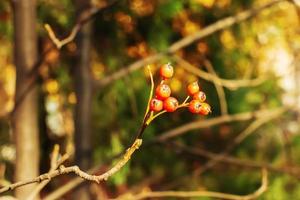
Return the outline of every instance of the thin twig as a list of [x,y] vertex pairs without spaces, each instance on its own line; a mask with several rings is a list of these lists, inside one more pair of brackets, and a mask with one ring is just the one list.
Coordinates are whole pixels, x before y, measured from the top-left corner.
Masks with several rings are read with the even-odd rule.
[[82,26],[90,20],[91,20],[94,15],[100,11],[104,9],[108,8],[114,4],[118,2],[118,0],[113,0],[108,3],[104,3],[99,6],[94,5],[91,7],[87,9],[82,11],[78,17],[76,23],[73,27],[68,36],[62,39],[58,39],[56,35],[53,30],[49,24],[45,24],[44,26],[47,32],[49,37],[58,49],[60,49],[65,45],[73,41],[80,30]]
[[11,186],[4,187],[0,189],[0,193],[15,189],[15,188],[34,183],[39,182],[46,180],[49,180],[63,174],[75,173],[75,174],[88,181],[92,181],[98,183],[101,181],[106,180],[111,176],[121,169],[130,159],[132,154],[140,147],[142,143],[142,139],[136,139],[130,148],[128,148],[122,159],[108,171],[100,175],[91,175],[81,170],[80,170],[78,166],[75,166],[65,167],[61,165],[58,169],[48,173],[43,174],[33,179],[25,181],[21,181],[10,185]]
[[177,137],[184,134],[189,131],[197,129],[210,127],[224,123],[232,122],[237,121],[246,121],[255,118],[262,118],[270,116],[275,115],[278,113],[282,113],[288,110],[288,109],[284,107],[279,107],[281,108],[261,110],[253,112],[247,112],[217,117],[211,119],[207,119],[203,120],[204,119],[194,121],[170,130],[166,132],[163,133],[157,137],[152,140],[151,142],[162,141],[167,140],[171,138]]
[[139,200],[149,198],[154,198],[171,197],[182,198],[203,197],[209,197],[221,199],[232,200],[250,200],[255,199],[262,195],[267,189],[268,183],[268,175],[267,170],[263,168],[262,171],[261,185],[257,190],[250,194],[246,195],[239,195],[223,193],[218,192],[206,191],[190,191],[192,192],[186,191],[168,191],[154,192],[150,191],[142,192],[141,193],[136,195],[132,194],[128,194],[124,196],[120,196],[114,200]]
[[260,77],[253,79],[241,79],[239,80],[235,79],[229,80],[231,79],[224,79],[220,78],[214,74],[208,73],[194,66],[182,58],[176,55],[172,56],[179,65],[189,72],[194,74],[198,76],[207,81],[210,81],[217,85],[228,88],[228,89],[232,90],[236,90],[237,88],[244,87],[254,87],[263,83],[268,78],[264,77]]
[[198,172],[198,174],[200,174],[204,172],[213,166],[217,163],[225,156],[229,154],[234,148],[235,147],[243,141],[250,135],[263,125],[272,120],[280,116],[286,111],[284,110],[277,110],[277,112],[273,112],[272,114],[268,115],[261,116],[253,122],[236,137],[225,149],[225,150],[216,157],[210,160],[204,165],[201,168]]
[[[214,81],[212,82],[214,83],[219,99],[219,100],[221,112],[222,115],[227,115],[228,113],[228,109],[227,102],[224,89],[223,86],[219,85]],[[213,66],[209,60],[205,58],[204,59],[203,63],[209,73],[213,74],[213,75],[218,77],[217,73],[215,71]]]
[[[55,170],[69,158],[69,154],[64,154],[60,159],[59,156],[59,146],[57,145],[55,145],[51,156],[51,166],[49,171],[47,172],[49,173],[53,172]],[[52,179],[48,179],[38,185],[31,193],[26,199],[27,200],[33,200],[39,193],[51,180]]]
[[[227,163],[240,166],[242,167],[251,168],[265,168],[270,171],[285,173],[295,177],[300,178],[300,168],[298,167],[278,167],[268,163],[269,162],[260,162],[247,159],[242,159],[227,155],[223,155],[225,156],[220,157],[220,162]],[[213,159],[219,156],[219,154],[211,152],[201,148],[194,147],[190,147],[183,144],[179,144],[178,142],[167,141],[165,141],[160,144],[166,145],[164,144],[170,145],[171,149],[176,149],[176,152],[182,153],[186,153],[206,158]]]

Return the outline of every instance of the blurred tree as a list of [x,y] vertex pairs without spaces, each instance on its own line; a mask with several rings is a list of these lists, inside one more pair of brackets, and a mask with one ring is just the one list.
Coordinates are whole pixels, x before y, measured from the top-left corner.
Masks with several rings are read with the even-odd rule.
[[[15,180],[18,181],[28,179],[35,177],[39,174],[39,138],[37,108],[37,89],[35,84],[30,91],[26,91],[31,81],[29,75],[37,60],[37,47],[36,18],[36,0],[24,0],[22,1],[13,1],[14,23],[14,41],[15,45],[14,47],[16,71],[16,82],[15,105],[15,109],[13,115],[13,129],[16,146]],[[23,199],[32,191],[36,184],[25,186],[16,190],[16,197],[19,199]]]
[[[76,42],[77,48],[74,79],[76,97],[77,103],[75,107],[75,160],[77,165],[81,168],[85,170],[89,169],[91,164],[92,153],[91,134],[91,126],[92,92],[92,83],[90,67],[91,59],[91,44],[92,22],[87,22],[89,23],[84,24],[81,30],[78,34]],[[79,18],[81,12],[87,9],[91,6],[90,1],[82,0],[75,0],[76,11]],[[90,196],[88,187],[80,187],[82,188],[75,193],[77,199],[86,200],[90,199]]]

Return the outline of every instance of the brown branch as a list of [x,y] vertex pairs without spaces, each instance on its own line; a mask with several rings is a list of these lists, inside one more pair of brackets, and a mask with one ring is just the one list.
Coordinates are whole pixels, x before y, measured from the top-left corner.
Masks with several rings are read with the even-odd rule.
[[210,81],[220,86],[225,87],[229,89],[234,90],[241,87],[254,87],[261,84],[262,83],[266,80],[266,77],[260,77],[253,79],[244,79],[238,80],[232,79],[234,80],[224,79],[220,78],[214,74],[208,73],[194,66],[182,58],[176,55],[173,56],[173,57],[177,63],[187,71],[196,75],[207,81]]
[[[219,99],[220,106],[221,110],[221,114],[223,115],[227,115],[228,113],[228,109],[227,102],[224,89],[221,85],[218,85],[214,80],[213,84],[214,83]],[[213,66],[209,60],[205,58],[204,57],[203,63],[205,67],[206,67],[208,72],[217,77],[218,77],[216,72],[215,71]]]
[[118,2],[118,0],[113,0],[108,3],[101,3],[103,4],[97,6],[95,5],[87,9],[82,11],[78,17],[76,23],[73,27],[68,36],[62,39],[58,39],[56,35],[53,30],[49,24],[45,24],[44,26],[47,32],[49,37],[58,49],[60,49],[65,45],[69,43],[75,39],[75,38],[82,26],[90,20],[91,20],[94,15],[100,11],[108,8],[114,4]]
[[[51,160],[50,171],[49,169],[48,173],[52,173],[55,170],[61,165],[69,158],[69,154],[64,154],[60,159],[59,156],[59,146],[57,145],[55,145],[51,156]],[[39,193],[51,180],[52,179],[48,179],[38,185],[26,199],[27,200],[33,200]]]
[[276,111],[267,115],[259,116],[259,118],[254,121],[235,138],[233,140],[225,149],[225,150],[216,157],[210,160],[204,165],[201,168],[198,172],[198,174],[200,174],[204,172],[213,166],[217,163],[225,156],[229,154],[234,148],[235,147],[243,141],[250,135],[259,128],[263,125],[272,120],[280,116],[287,110],[276,110]]
[[[295,177],[300,178],[300,168],[296,167],[279,167],[273,166],[273,165],[266,162],[260,162],[244,159],[242,159],[227,155],[223,155],[225,156],[220,157],[220,162],[227,163],[240,166],[242,167],[251,168],[266,168],[267,170],[276,172],[285,173]],[[174,149],[180,153],[186,153],[191,154],[196,156],[200,156],[206,158],[213,159],[219,156],[219,154],[208,151],[204,149],[186,146],[187,145],[180,144],[176,142],[169,141],[165,141],[160,144],[165,144],[170,145],[171,148]]]
[[21,181],[10,185],[11,186],[4,187],[0,189],[0,193],[15,189],[15,188],[34,183],[39,182],[46,180],[50,180],[60,175],[66,174],[73,173],[77,175],[83,179],[88,181],[92,181],[98,183],[101,181],[106,180],[111,176],[121,169],[130,159],[132,154],[140,147],[142,143],[142,139],[136,139],[130,148],[128,148],[122,159],[108,171],[100,175],[91,175],[81,170],[80,170],[78,166],[75,166],[65,167],[61,165],[58,169],[48,173],[43,174],[33,179],[25,181]]
[[281,113],[287,110],[287,108],[281,107],[281,108],[261,110],[253,112],[247,112],[229,115],[226,115],[210,119],[203,120],[203,119],[199,120],[180,126],[176,128],[163,133],[159,136],[155,138],[152,142],[161,141],[167,140],[171,138],[177,137],[184,134],[189,131],[202,128],[206,128],[225,123],[237,121],[246,121],[255,118],[263,118],[265,117],[274,115],[278,113]]
[[147,192],[140,192],[142,193],[136,195],[128,194],[125,196],[121,196],[115,199],[116,200],[139,200],[148,198],[152,198],[173,197],[181,198],[202,197],[209,197],[221,199],[232,200],[250,200],[255,199],[262,195],[267,189],[268,183],[268,174],[266,169],[262,169],[262,172],[261,185],[257,190],[250,194],[246,195],[239,195],[223,193],[218,192],[206,191],[190,191],[192,192],[186,191],[171,191],[151,192],[153,191]]
[[95,82],[95,86],[99,87],[103,87],[118,79],[119,79],[136,70],[137,70],[146,65],[157,61],[163,57],[167,55],[173,54],[177,51],[189,45],[214,33],[232,26],[248,19],[258,14],[262,11],[275,5],[278,3],[286,1],[287,0],[273,0],[259,7],[250,9],[239,13],[234,16],[227,17],[216,22],[194,33],[179,40],[174,43],[166,50],[153,55],[142,59],[135,62],[127,66],[100,80]]

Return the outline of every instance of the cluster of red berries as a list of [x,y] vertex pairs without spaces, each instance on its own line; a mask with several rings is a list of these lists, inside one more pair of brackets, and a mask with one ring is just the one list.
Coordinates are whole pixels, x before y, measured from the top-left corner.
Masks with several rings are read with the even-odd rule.
[[211,108],[209,104],[205,103],[206,98],[206,94],[202,91],[200,91],[200,86],[199,88],[198,82],[193,82],[188,85],[187,89],[189,96],[192,96],[193,101],[190,101],[189,106],[189,111],[196,114],[207,115],[211,112]]
[[174,112],[177,108],[179,104],[177,99],[171,96],[171,89],[169,85],[164,83],[164,80],[166,80],[172,77],[174,73],[173,67],[172,67],[170,63],[161,66],[160,71],[159,70],[160,75],[163,80],[160,85],[158,85],[155,91],[155,98],[151,99],[150,104],[150,110],[157,112],[163,110],[163,109],[168,112]]
[[[171,89],[169,85],[165,83],[165,80],[169,79],[173,76],[174,72],[173,66],[170,63],[162,65],[159,71],[160,77],[162,78],[162,82],[156,87],[155,92],[155,98],[152,98],[150,102],[150,110],[156,112],[162,111],[163,110],[167,112],[173,112],[178,108],[179,104],[177,99],[171,96]],[[190,103],[186,103],[186,106],[188,106],[190,112],[198,114],[206,115],[210,113],[211,111],[209,104],[205,103],[206,97],[205,92],[201,91],[197,82],[192,82],[194,83],[189,84],[187,88],[188,95],[193,97],[193,99]]]

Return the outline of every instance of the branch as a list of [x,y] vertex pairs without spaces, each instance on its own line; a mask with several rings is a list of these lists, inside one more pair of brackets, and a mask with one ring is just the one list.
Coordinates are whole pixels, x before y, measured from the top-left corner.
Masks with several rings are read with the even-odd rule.
[[98,6],[94,5],[80,13],[80,15],[78,16],[76,24],[73,27],[68,36],[63,39],[58,39],[56,35],[53,30],[49,24],[45,24],[44,26],[47,32],[49,37],[57,48],[60,49],[65,45],[73,41],[83,25],[92,19],[93,16],[100,11],[109,7],[118,2],[118,0],[113,0],[108,3],[102,3],[102,4]]
[[196,75],[207,81],[210,81],[217,85],[228,88],[228,89],[233,90],[234,90],[241,87],[254,87],[261,84],[262,83],[266,80],[266,77],[260,77],[253,79],[244,79],[238,80],[232,79],[234,80],[224,79],[220,78],[214,74],[208,73],[194,66],[182,58],[176,55],[173,56],[173,57],[177,63],[187,71]]
[[258,14],[262,11],[271,7],[279,3],[287,0],[274,0],[259,7],[250,9],[239,13],[234,16],[227,17],[216,22],[194,33],[179,40],[174,43],[166,50],[145,58],[137,61],[127,66],[100,80],[95,82],[95,86],[99,87],[103,87],[109,84],[114,81],[119,79],[136,70],[137,70],[146,65],[157,61],[163,57],[167,55],[173,54],[177,51],[189,45],[214,33],[232,26],[248,19]]
[[[228,113],[228,109],[227,102],[224,89],[221,85],[218,85],[214,80],[213,84],[214,83],[219,99],[220,106],[221,110],[221,114],[223,115],[227,115]],[[216,72],[215,71],[213,66],[209,60],[203,57],[204,60],[203,61],[204,65],[207,69],[208,72],[217,77],[218,77]]]
[[[265,168],[270,171],[279,172],[288,174],[292,176],[297,176],[295,177],[300,178],[300,169],[297,167],[277,167],[270,164],[266,162],[259,162],[250,160],[242,159],[237,158],[232,156],[225,155],[221,157],[220,157],[219,161],[225,163],[227,163],[237,165],[242,167],[251,168]],[[167,144],[168,146],[169,144],[172,149],[176,149],[176,152],[182,153],[186,153],[211,159],[213,159],[219,156],[219,154],[208,151],[204,149],[192,147],[189,147],[185,145],[170,141],[165,141],[160,143],[164,145]]]
[[181,198],[202,197],[208,197],[221,199],[232,200],[250,200],[258,198],[261,195],[267,190],[268,182],[268,174],[266,169],[262,169],[262,172],[261,185],[257,190],[250,194],[246,195],[237,195],[224,193],[208,191],[194,191],[190,192],[186,191],[172,191],[152,192],[153,191],[147,192],[143,192],[139,194],[135,195],[129,194],[131,195],[121,196],[120,197],[115,199],[116,200],[139,200],[148,198],[152,198],[173,197]]
[[171,138],[177,137],[184,134],[188,131],[189,131],[202,128],[206,128],[214,126],[219,124],[237,121],[244,121],[249,120],[255,118],[263,118],[268,116],[272,116],[287,111],[287,108],[281,107],[281,108],[261,110],[253,112],[247,112],[229,115],[226,115],[210,119],[202,120],[197,120],[193,122],[180,126],[176,128],[163,133],[159,136],[153,139],[152,142],[155,142],[167,140]]
[[[57,145],[55,145],[51,156],[51,165],[50,169],[48,173],[51,173],[55,170],[69,158],[69,154],[64,154],[60,159],[59,156],[59,146]],[[51,179],[48,179],[38,185],[26,199],[27,200],[33,200],[45,186],[49,183]]]
[[10,185],[11,186],[4,187],[0,189],[0,193],[6,192],[6,191],[15,189],[15,188],[34,183],[39,182],[46,180],[50,180],[60,175],[72,173],[74,173],[79,176],[83,179],[88,181],[92,181],[98,183],[101,181],[106,180],[111,176],[121,169],[130,159],[132,154],[140,147],[142,143],[142,139],[136,139],[130,148],[128,148],[122,159],[108,171],[100,175],[91,175],[81,170],[80,170],[78,166],[75,166],[65,167],[61,165],[58,169],[48,173],[43,174],[33,179],[25,181],[21,181]]
[[273,114],[265,115],[261,116],[253,122],[235,138],[233,140],[225,149],[222,153],[210,160],[204,165],[201,168],[198,172],[198,174],[200,174],[204,172],[213,166],[217,163],[225,156],[229,154],[234,148],[235,147],[243,141],[251,134],[263,125],[272,120],[280,116],[287,110],[276,110],[278,111],[271,113]]
[[[44,200],[56,200],[79,185],[85,180],[81,178],[78,178],[78,177],[73,179],[67,183],[61,186],[57,189],[45,197]],[[92,168],[94,169],[87,171],[90,172],[96,172],[98,168]]]

